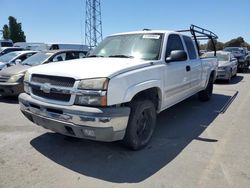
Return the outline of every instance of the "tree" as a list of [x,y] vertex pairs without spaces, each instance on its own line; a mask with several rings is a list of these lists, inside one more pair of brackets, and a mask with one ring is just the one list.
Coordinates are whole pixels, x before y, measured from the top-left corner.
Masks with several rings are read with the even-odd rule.
[[243,47],[247,46],[246,41],[245,43],[244,38],[240,37],[233,39],[225,43],[225,47]]
[[[214,40],[214,43],[216,47],[216,50],[223,50],[224,46],[224,43],[220,42],[216,40]],[[214,48],[211,40],[209,40],[207,44],[207,50],[210,51],[214,51]]]
[[6,40],[10,39],[10,34],[8,25],[5,24],[3,27],[3,39],[7,39]]
[[15,17],[9,16],[8,21],[9,19],[9,25],[4,25],[3,30],[3,38],[6,39],[11,39],[14,43],[17,42],[24,42],[26,41],[26,37],[23,30],[22,29],[22,25],[21,23],[17,23],[17,21]]

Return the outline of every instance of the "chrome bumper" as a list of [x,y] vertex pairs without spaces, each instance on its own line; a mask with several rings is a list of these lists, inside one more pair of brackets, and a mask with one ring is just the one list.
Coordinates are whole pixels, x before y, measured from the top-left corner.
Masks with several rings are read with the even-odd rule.
[[19,102],[21,110],[26,117],[33,122],[47,129],[66,135],[76,137],[102,141],[111,141],[120,140],[124,137],[128,121],[130,111],[130,107],[114,107],[100,108],[77,106],[66,106],[51,104],[39,101],[33,98],[27,94],[23,93],[19,95]]

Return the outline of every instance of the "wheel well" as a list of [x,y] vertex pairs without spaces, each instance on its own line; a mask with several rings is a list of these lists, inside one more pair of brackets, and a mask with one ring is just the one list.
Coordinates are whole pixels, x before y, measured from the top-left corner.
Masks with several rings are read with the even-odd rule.
[[210,77],[213,77],[213,81],[217,80],[216,79],[215,74],[215,70],[213,70],[210,75]]
[[152,101],[155,106],[156,110],[158,110],[159,104],[159,98],[160,100],[159,93],[159,89],[157,88],[151,88],[146,90],[145,90],[138,93],[133,97],[131,101],[145,99],[143,100],[147,99],[151,101]]

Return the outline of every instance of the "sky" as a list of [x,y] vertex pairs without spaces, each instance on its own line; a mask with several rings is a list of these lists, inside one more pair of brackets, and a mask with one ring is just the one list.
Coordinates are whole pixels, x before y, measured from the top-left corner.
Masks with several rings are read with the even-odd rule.
[[[219,35],[219,41],[225,42],[237,37],[242,36],[246,42],[250,43],[250,0],[202,0],[150,0],[101,0],[103,37],[114,33],[141,30],[144,28],[170,30],[188,29],[191,23],[210,30]],[[45,42],[50,43],[54,42],[63,43],[84,43],[85,25],[85,0],[0,0],[0,29],[4,24],[8,23],[8,16],[14,16],[18,22],[22,22],[22,28],[25,33],[27,42]]]

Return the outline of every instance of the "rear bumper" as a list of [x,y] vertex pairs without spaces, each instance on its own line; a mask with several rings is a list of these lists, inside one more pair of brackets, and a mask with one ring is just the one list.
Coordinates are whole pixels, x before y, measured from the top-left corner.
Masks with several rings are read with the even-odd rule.
[[43,102],[37,100],[30,97],[28,94],[23,93],[19,95],[19,101],[21,110],[24,115],[30,120],[36,124],[41,126],[47,129],[66,135],[75,137],[88,139],[92,140],[105,141],[109,142],[123,139],[126,129],[130,112],[130,108],[126,107],[99,108],[86,107],[78,106],[68,106],[56,105]]
[[24,87],[22,83],[0,83],[0,95],[5,96],[16,96],[23,92],[24,92]]

